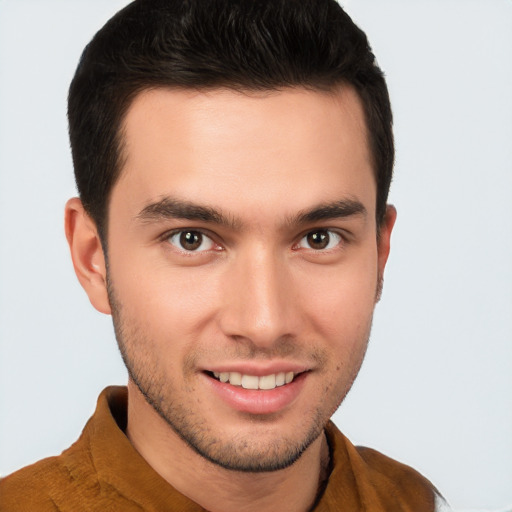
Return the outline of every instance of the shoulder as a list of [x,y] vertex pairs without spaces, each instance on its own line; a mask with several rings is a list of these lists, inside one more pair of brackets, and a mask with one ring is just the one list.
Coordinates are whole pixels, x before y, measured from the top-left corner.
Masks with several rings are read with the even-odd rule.
[[123,494],[116,484],[119,480],[116,471],[112,469],[113,461],[117,460],[117,468],[123,468],[124,462],[132,460],[124,453],[128,444],[113,415],[125,416],[126,388],[111,387],[105,390],[99,397],[97,409],[93,416],[87,423],[79,439],[60,455],[44,459],[0,479],[0,512],[78,512],[96,510],[108,511],[121,510],[125,512],[142,509],[127,494]]
[[429,480],[413,468],[395,460],[373,449],[367,447],[357,446],[356,450],[358,454],[364,462],[368,477],[377,493],[383,495],[386,493],[390,494],[404,502],[411,502],[426,503],[434,510],[436,498],[440,495]]
[[63,481],[69,480],[65,470],[56,457],[51,457],[40,461],[17,471],[5,477],[0,480],[0,512],[27,512],[31,511],[44,512],[52,512],[60,510],[52,497],[57,489],[62,488]]
[[88,454],[82,438],[58,456],[47,458],[19,470],[5,477],[0,480],[0,512],[45,512],[83,510],[84,499],[87,495],[86,501],[100,493],[100,485],[92,461]]
[[434,485],[416,470],[373,449],[354,445],[331,423],[328,427],[326,433],[332,452],[333,474],[340,475],[350,473],[350,481],[361,503],[370,504],[370,509],[387,511],[412,510],[416,512],[433,512],[443,500]]

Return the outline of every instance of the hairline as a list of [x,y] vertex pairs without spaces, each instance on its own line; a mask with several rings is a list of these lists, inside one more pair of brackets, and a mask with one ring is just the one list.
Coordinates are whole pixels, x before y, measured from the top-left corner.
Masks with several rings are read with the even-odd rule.
[[[186,86],[171,84],[148,84],[135,88],[126,97],[118,119],[115,133],[116,153],[115,167],[112,171],[114,178],[105,201],[105,210],[100,227],[94,220],[105,254],[108,246],[107,240],[111,198],[114,189],[123,173],[127,157],[126,152],[126,119],[136,99],[146,92],[162,90],[171,91],[194,91],[198,93],[222,91],[230,91],[244,95],[256,95],[275,94],[289,90],[300,90],[318,93],[334,97],[343,89],[350,88],[355,92],[362,109],[366,143],[375,184],[378,189],[378,172],[375,154],[372,148],[368,116],[362,96],[355,85],[345,78],[330,84],[317,84],[309,83],[287,84],[282,86],[256,87],[241,84],[221,83],[213,85]],[[376,217],[377,236],[384,221],[384,217],[380,218]],[[378,216],[377,206],[378,194],[376,194],[376,216]]]

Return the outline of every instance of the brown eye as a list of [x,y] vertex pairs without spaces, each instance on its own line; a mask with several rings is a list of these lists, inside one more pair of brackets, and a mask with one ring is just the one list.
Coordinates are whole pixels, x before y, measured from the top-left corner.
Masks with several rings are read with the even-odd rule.
[[314,249],[323,249],[328,246],[330,238],[328,232],[324,231],[318,231],[316,232],[312,232],[307,235],[307,241],[310,247]]
[[318,230],[309,232],[303,237],[299,243],[299,247],[304,248],[316,250],[320,250],[329,249],[336,247],[342,240],[340,235],[330,230],[320,229]]
[[202,234],[198,232],[192,231],[182,232],[180,236],[180,244],[183,248],[187,250],[194,251],[198,249],[201,245],[202,241]]
[[201,252],[209,250],[215,245],[212,240],[201,232],[193,230],[182,230],[171,235],[168,240],[173,245],[179,250],[187,252]]

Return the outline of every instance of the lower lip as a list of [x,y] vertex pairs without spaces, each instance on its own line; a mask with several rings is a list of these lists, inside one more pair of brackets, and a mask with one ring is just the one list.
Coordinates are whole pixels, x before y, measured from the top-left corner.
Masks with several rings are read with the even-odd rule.
[[237,411],[247,413],[259,415],[270,414],[279,412],[288,407],[296,400],[304,385],[307,375],[307,371],[297,376],[291,383],[280,386],[270,390],[251,390],[221,382],[205,374],[205,378],[207,378],[215,393],[229,406]]

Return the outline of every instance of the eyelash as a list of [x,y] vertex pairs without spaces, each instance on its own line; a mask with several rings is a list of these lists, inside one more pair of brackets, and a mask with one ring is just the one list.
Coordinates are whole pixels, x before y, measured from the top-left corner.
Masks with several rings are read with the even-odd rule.
[[[174,249],[185,255],[189,256],[207,253],[211,251],[222,251],[223,247],[218,244],[212,235],[200,229],[185,228],[183,229],[177,229],[167,232],[160,237],[161,241],[166,242],[174,247]],[[298,242],[293,245],[292,250],[310,250],[314,253],[318,254],[325,253],[329,253],[339,248],[339,246],[348,243],[346,235],[343,234],[336,230],[325,228],[317,228],[306,232],[301,236]],[[189,250],[185,249],[182,245],[182,240],[175,240],[175,244],[171,240],[179,235],[181,237],[188,234],[197,234],[201,235],[202,239],[199,246],[195,249]],[[310,247],[301,247],[300,244],[310,236],[318,235],[320,233],[327,234],[328,238],[325,247],[318,248]],[[210,245],[207,249],[198,250],[208,240]],[[335,246],[329,247],[334,237]],[[307,241],[308,245],[312,241]],[[325,241],[322,238],[320,242]]]
[[[166,242],[174,247],[176,250],[185,255],[203,254],[212,251],[221,251],[223,249],[214,239],[210,234],[200,229],[185,228],[183,229],[177,229],[166,233],[160,237],[161,241]],[[207,241],[209,241],[212,247],[208,247],[207,249],[199,250],[188,250],[182,247],[178,246],[178,243],[174,244],[171,240],[178,235],[182,236],[188,234],[197,234],[201,235],[202,239],[198,249]]]
[[[323,253],[330,252],[337,249],[340,245],[344,245],[348,242],[346,236],[337,230],[326,228],[316,228],[318,229],[309,230],[301,236],[298,243],[294,245],[294,248],[301,249],[300,244],[310,236],[320,234],[318,233],[323,233],[328,235],[328,239],[325,247],[319,248],[321,249],[316,249],[310,246],[304,249],[313,251],[315,253]],[[335,239],[335,245],[331,247],[327,247],[330,245],[333,238]]]

